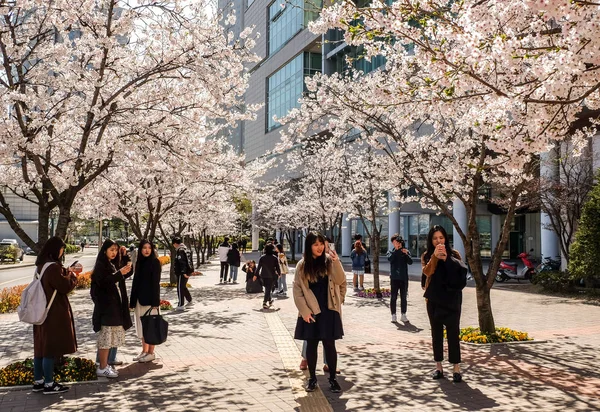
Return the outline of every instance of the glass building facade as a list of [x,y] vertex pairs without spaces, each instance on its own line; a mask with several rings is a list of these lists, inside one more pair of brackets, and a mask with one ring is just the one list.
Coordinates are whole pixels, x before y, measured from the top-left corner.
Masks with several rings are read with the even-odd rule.
[[290,0],[284,3],[284,8],[281,1],[276,0],[268,6],[269,23],[268,32],[269,30],[268,53],[269,56],[275,53],[300,31],[307,27],[309,22],[314,20],[318,17],[322,4],[321,0],[316,1],[304,0]]
[[267,103],[266,132],[271,131],[281,125],[273,119],[274,116],[283,117],[292,109],[298,106],[298,100],[304,91],[304,77],[313,75],[321,70],[322,59],[320,53],[303,52],[298,55],[280,69],[271,75],[267,80]]

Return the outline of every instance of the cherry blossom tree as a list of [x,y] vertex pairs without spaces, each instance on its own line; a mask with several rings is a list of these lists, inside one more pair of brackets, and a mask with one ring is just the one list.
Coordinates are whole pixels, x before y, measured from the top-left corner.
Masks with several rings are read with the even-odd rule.
[[[235,37],[218,23],[222,15],[213,11],[204,0],[192,2],[181,1],[57,0],[46,2],[24,0],[3,5],[0,27],[0,51],[1,55],[0,94],[1,103],[7,110],[1,119],[0,136],[0,186],[39,207],[39,231],[37,244],[24,232],[14,215],[14,211],[0,190],[0,210],[14,231],[29,246],[38,251],[48,236],[48,215],[56,207],[59,213],[56,235],[65,236],[72,206],[79,201],[78,194],[112,166],[127,163],[127,151],[145,150],[149,140],[174,153],[200,151],[206,137],[215,136],[223,129],[241,119],[251,119],[256,108],[240,104],[248,79],[244,64],[258,60],[250,51],[254,44],[250,27]],[[228,15],[227,22],[236,19]]]
[[[325,34],[329,29],[343,29],[346,45],[362,48],[366,59],[379,55],[386,56],[385,68],[366,75],[353,70],[343,74],[319,75],[305,80],[309,91],[300,108],[289,115],[285,144],[292,144],[295,138],[319,129],[328,130],[334,139],[342,139],[350,127],[362,130],[364,139],[374,148],[386,153],[409,184],[415,189],[423,206],[437,209],[450,219],[465,247],[466,257],[475,278],[480,329],[492,333],[495,328],[489,292],[508,240],[509,228],[520,198],[536,175],[538,156],[569,136],[577,151],[593,133],[600,110],[600,83],[598,79],[600,36],[598,5],[592,2],[574,1],[569,2],[517,0],[511,2],[470,0],[456,2],[400,0],[388,5],[378,1],[361,8],[346,0],[324,9],[320,19],[310,26],[312,31]],[[482,269],[480,237],[476,222],[477,206],[486,187],[503,187],[507,199],[506,218],[487,273]],[[466,228],[460,225],[453,213],[454,204],[464,204],[467,217]]]

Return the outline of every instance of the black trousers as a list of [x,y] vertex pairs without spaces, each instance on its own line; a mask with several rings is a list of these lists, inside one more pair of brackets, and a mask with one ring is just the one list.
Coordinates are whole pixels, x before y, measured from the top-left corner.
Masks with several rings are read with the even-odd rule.
[[226,281],[229,271],[229,266],[227,262],[220,262],[221,266],[220,273],[220,280]]
[[262,278],[264,289],[264,302],[262,303],[267,303],[272,299],[271,295],[274,279],[270,278]]
[[407,297],[408,281],[397,279],[390,279],[391,288],[390,309],[392,315],[396,314],[396,310],[397,302],[398,292],[400,292],[401,307],[401,313],[404,314],[407,312]]
[[461,353],[459,339],[460,310],[453,311],[428,301],[427,304],[427,311],[430,322],[431,328],[433,352],[435,361],[440,362],[444,360],[443,349],[443,344],[444,324],[446,327],[446,331],[448,343],[448,359],[450,363],[455,364],[461,363]]
[[187,287],[187,281],[188,279],[183,275],[179,275],[177,278],[178,282],[177,283],[177,291],[179,302],[178,301],[178,306],[183,306],[186,300],[189,302],[193,301],[190,293]]
[[[337,359],[337,353],[335,345],[335,340],[331,339],[332,340],[322,340],[326,358],[329,369],[330,379],[336,379]],[[309,373],[311,378],[316,378],[317,352],[319,340],[307,340],[307,345],[306,356]]]

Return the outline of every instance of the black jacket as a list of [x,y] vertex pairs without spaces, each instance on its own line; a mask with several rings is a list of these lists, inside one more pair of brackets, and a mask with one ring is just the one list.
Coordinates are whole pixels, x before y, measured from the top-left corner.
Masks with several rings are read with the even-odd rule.
[[408,281],[408,265],[412,265],[413,261],[410,255],[403,253],[401,249],[391,251],[388,255],[388,260],[390,263],[390,279]]
[[132,322],[129,313],[129,303],[124,278],[120,271],[111,263],[107,262],[104,264],[100,263],[95,266],[92,275],[92,282],[90,294],[95,305],[92,317],[93,328],[95,332],[98,332],[102,326],[122,326],[126,330],[132,326]]
[[233,248],[228,251],[227,256],[227,263],[232,266],[239,267],[241,263],[241,258],[240,251],[237,249],[233,249]]
[[458,311],[461,309],[462,301],[462,290],[466,285],[466,266],[461,265],[457,259],[449,257],[444,261],[439,259],[435,271],[431,277],[429,285],[424,293],[424,297],[433,303],[451,310]]
[[280,276],[280,271],[279,260],[276,256],[272,255],[263,255],[259,260],[256,271],[256,275],[264,279],[276,278]]
[[147,258],[142,257],[137,263],[136,272],[132,284],[130,300],[130,307],[134,308],[138,302],[143,306],[159,307],[160,303],[160,288],[161,268],[159,260],[151,257]]
[[178,247],[176,251],[174,263],[174,271],[177,276],[190,275],[194,270],[194,269],[191,257],[188,253],[187,248],[183,244]]

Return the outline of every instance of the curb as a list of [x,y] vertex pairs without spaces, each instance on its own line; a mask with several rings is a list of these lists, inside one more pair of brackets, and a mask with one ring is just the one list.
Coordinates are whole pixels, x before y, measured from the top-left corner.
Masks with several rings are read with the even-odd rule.
[[550,342],[550,340],[531,340],[527,341],[521,341],[505,342],[483,343],[476,343],[470,342],[460,341],[461,344],[469,346],[478,347],[486,347],[499,346],[518,345],[541,344]]
[[[107,384],[111,379],[103,377],[98,377],[97,380],[86,381],[70,382],[62,382],[60,383],[69,386],[78,385]],[[23,391],[32,389],[32,385],[31,384],[27,385],[4,386],[0,386],[0,391],[8,391],[6,392],[15,391]]]
[[22,264],[24,263],[18,263],[20,264],[15,264],[11,266],[8,266],[0,265],[0,271],[2,270],[19,269],[19,268],[32,267],[36,265],[33,263],[28,263]]

